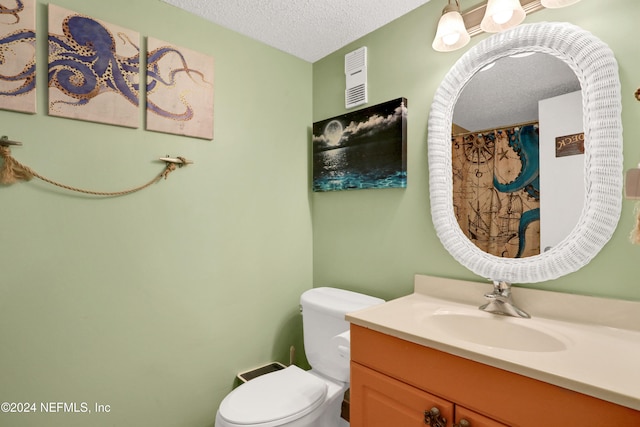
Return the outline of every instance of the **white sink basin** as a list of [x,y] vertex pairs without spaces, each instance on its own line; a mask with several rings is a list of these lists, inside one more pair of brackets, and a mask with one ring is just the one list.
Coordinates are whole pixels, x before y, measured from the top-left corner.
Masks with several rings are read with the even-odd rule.
[[510,350],[533,352],[554,352],[566,350],[570,341],[559,334],[545,330],[532,319],[521,319],[489,314],[481,312],[439,310],[425,318],[425,321],[442,332],[456,339],[466,341],[485,346]]

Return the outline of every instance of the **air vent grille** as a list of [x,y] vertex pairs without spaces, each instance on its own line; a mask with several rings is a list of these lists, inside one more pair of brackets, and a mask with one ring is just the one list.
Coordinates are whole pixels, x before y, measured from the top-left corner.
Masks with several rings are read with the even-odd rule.
[[366,103],[367,101],[366,84],[362,84],[351,88],[346,89],[346,107],[348,108]]
[[359,70],[366,67],[366,47],[364,47],[345,55],[345,72],[349,73],[353,71]]
[[346,108],[351,108],[368,102],[367,93],[367,48],[363,47],[345,55],[345,71],[346,79],[345,102]]

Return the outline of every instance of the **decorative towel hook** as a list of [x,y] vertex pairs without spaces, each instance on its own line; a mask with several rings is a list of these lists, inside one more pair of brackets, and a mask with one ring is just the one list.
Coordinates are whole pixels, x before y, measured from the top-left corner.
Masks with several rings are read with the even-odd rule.
[[160,158],[158,159],[165,162],[165,169],[160,175],[166,180],[169,174],[178,167],[185,166],[189,164],[193,164],[193,161],[187,159],[183,157],[178,156],[177,158],[173,158],[168,156]]
[[7,147],[14,145],[22,146],[21,145],[23,144],[21,142],[15,141],[10,141],[7,136],[2,136],[0,139],[0,146]]
[[190,164],[193,164],[194,162],[183,157],[171,158],[173,157],[162,157],[158,159],[160,160],[169,163],[174,163],[178,165],[179,167]]

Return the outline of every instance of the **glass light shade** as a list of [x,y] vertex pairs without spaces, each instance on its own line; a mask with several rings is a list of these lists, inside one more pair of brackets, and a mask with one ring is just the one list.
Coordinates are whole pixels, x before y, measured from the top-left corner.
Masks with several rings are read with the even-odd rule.
[[[525,18],[526,14],[519,1],[520,0],[489,0],[487,4],[486,11],[480,25],[481,29],[486,32],[491,33],[499,32],[519,25]],[[572,1],[576,0],[568,0]]]
[[444,13],[439,20],[435,38],[432,44],[434,50],[442,52],[452,51],[463,47],[470,42],[470,36],[467,31],[461,14],[456,10],[446,12],[446,8]]
[[541,0],[541,3],[543,7],[548,8],[561,8],[567,6],[572,5],[580,1],[581,0]]

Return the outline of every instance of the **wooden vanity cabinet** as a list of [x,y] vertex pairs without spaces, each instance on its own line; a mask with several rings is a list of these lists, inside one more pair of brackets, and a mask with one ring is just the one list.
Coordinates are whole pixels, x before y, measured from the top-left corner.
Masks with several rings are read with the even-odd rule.
[[[400,339],[353,324],[351,328],[351,387],[350,418],[351,427],[408,427],[430,425],[437,427],[459,427],[463,418],[470,427],[502,427],[507,426],[530,427],[566,427],[570,426],[593,427],[620,427],[640,425],[640,412],[586,395]],[[426,424],[425,417],[434,406],[446,420],[446,424]]]
[[[359,396],[358,406],[351,406],[351,426],[384,427],[394,426],[403,427],[430,425],[434,427],[440,427],[451,426],[451,419],[456,426],[464,427],[464,419],[469,427],[505,427],[505,425],[488,418],[417,388],[356,363],[352,363],[352,369],[353,381],[351,385],[352,394]],[[437,412],[433,413],[433,408],[437,408]]]

